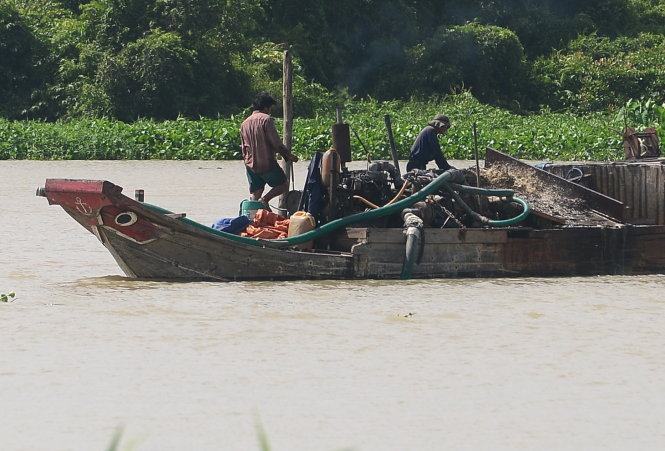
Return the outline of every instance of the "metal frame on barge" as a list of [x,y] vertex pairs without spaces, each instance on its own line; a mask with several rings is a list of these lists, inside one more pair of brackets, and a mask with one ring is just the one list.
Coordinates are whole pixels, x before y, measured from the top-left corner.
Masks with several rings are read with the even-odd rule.
[[[326,250],[300,250],[293,247],[275,247],[268,241],[257,240],[251,244],[230,239],[227,235],[170,212],[122,195],[122,188],[107,181],[49,179],[38,194],[45,196],[51,204],[59,205],[78,222],[97,237],[110,252],[127,276],[144,279],[233,281],[242,280],[333,279],[396,279],[403,274],[406,237],[402,228],[344,227],[332,234]],[[659,273],[665,269],[665,225],[631,225],[622,223],[622,203],[553,175],[525,165],[549,183],[559,184],[572,195],[587,196],[601,214],[615,219],[609,226],[577,226],[544,228],[520,227],[498,228],[423,229],[422,253],[410,273],[413,278],[549,276]],[[518,161],[497,152],[489,150],[486,165]]]

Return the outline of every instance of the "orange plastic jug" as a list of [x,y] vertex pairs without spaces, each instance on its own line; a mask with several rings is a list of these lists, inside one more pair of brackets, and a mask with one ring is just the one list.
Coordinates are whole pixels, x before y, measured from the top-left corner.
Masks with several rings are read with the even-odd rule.
[[[316,220],[310,213],[302,211],[298,211],[291,216],[288,231],[288,237],[300,235],[315,229],[316,227]],[[298,245],[301,249],[311,249],[313,246],[313,240],[305,243]]]

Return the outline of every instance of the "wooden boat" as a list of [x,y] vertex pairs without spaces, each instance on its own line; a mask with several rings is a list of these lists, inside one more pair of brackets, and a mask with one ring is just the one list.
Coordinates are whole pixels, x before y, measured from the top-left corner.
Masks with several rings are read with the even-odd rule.
[[[405,234],[398,228],[344,227],[333,235],[327,249],[301,250],[290,248],[274,248],[268,244],[249,245],[228,239],[224,234],[188,219],[123,195],[122,188],[107,181],[49,179],[37,193],[47,198],[50,204],[60,205],[68,214],[99,239],[128,277],[147,279],[232,281],[241,280],[332,279],[391,279],[400,277],[405,259]],[[665,268],[665,225],[633,225],[621,223],[622,203],[584,188],[576,186],[550,173],[533,169],[550,183],[558,183],[582,196],[590,196],[600,210],[616,220],[607,226],[580,226],[538,229],[533,227],[442,229],[424,229],[423,254],[412,271],[412,278],[523,276],[556,276],[661,273]],[[491,165],[510,158],[489,150],[486,164]]]

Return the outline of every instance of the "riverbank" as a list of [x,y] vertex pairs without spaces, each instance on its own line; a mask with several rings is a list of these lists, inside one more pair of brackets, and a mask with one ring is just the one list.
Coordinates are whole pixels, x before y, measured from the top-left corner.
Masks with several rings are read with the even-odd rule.
[[[445,102],[377,102],[373,100],[354,101],[345,105],[345,118],[374,158],[388,158],[390,154],[382,115],[390,113],[400,157],[407,158],[410,146],[420,130],[435,113],[444,112],[451,117],[453,128],[440,141],[449,159],[470,159],[473,155],[472,123],[478,123],[480,147],[491,146],[521,158],[543,160],[613,160],[622,158],[621,135],[623,119],[612,113],[595,113],[581,116],[570,113],[556,113],[544,111],[536,115],[518,115],[502,109],[482,104],[466,93],[448,97]],[[163,121],[141,120],[131,123],[105,119],[77,119],[52,123],[37,121],[8,121],[0,118],[0,159],[63,160],[120,160],[124,159],[209,160],[231,160],[240,158],[239,127],[245,115],[239,115],[226,118],[212,119]],[[330,127],[335,118],[332,111],[309,118],[296,118],[294,122],[294,152],[301,158],[309,159],[313,152],[327,149],[331,144]],[[352,132],[353,159],[365,159],[367,152]]]

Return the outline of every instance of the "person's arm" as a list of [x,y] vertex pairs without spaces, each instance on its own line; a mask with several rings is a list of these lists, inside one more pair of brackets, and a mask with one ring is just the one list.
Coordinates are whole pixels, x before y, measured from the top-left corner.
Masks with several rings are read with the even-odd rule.
[[278,134],[275,124],[274,119],[271,117],[266,123],[266,129],[265,131],[269,142],[273,149],[278,153],[282,155],[285,160],[295,162],[299,159],[294,155],[291,152],[282,142]]
[[244,141],[243,132],[243,131],[241,126],[240,133],[240,142],[241,140],[240,146],[241,150],[241,154],[243,157],[244,158],[246,154],[247,150],[249,146],[246,145]]

